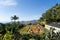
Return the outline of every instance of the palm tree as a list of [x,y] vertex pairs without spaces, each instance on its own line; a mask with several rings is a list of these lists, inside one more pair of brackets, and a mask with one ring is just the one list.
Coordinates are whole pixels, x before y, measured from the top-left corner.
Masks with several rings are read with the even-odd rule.
[[14,22],[14,29],[12,30],[16,30],[16,26],[17,28],[16,24],[16,20],[20,18],[15,15],[11,17],[11,20],[15,21]]
[[18,18],[19,19],[19,17],[17,17],[15,14],[12,18],[11,16],[11,20],[14,20],[14,24]]
[[[20,35],[16,28],[17,28],[16,24],[16,20],[20,18],[15,15],[12,17],[11,16],[11,20],[15,21],[14,22],[14,26],[13,30],[14,36],[14,40],[17,40],[18,39],[19,40],[19,37],[18,35]],[[18,38],[17,38],[17,37],[18,37]]]
[[[14,22],[14,27],[16,27],[16,20],[20,18],[15,15],[11,17],[11,20],[15,21]],[[14,28],[14,30],[15,30],[15,29]]]

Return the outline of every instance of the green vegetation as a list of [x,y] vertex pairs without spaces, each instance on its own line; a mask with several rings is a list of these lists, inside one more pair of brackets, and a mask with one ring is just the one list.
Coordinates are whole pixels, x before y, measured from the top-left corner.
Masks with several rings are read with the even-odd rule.
[[60,4],[56,4],[56,5],[49,9],[44,13],[43,12],[41,19],[40,17],[40,21],[44,21],[48,23],[51,22],[60,22]]
[[27,26],[20,29],[20,34],[30,34],[28,33],[30,26],[31,25],[27,25]]

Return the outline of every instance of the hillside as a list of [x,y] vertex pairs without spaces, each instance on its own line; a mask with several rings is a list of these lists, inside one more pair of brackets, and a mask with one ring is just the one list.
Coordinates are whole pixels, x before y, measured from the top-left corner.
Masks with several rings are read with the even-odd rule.
[[23,34],[28,34],[28,31],[30,27],[30,25],[26,25],[28,26],[22,28],[21,30],[20,28],[20,33]]
[[21,29],[20,28],[20,32],[19,30],[20,34],[29,34],[33,33],[38,34],[43,34],[41,33],[48,31],[46,29],[41,26],[39,27],[36,25],[27,25]]
[[60,22],[60,4],[57,4],[47,10],[44,14],[43,12],[41,19],[40,17],[40,21],[52,22]]

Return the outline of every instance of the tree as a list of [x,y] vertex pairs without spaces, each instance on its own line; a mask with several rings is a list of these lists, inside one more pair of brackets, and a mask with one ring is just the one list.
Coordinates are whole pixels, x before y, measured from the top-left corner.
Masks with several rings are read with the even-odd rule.
[[19,17],[17,17],[15,14],[12,18],[11,16],[11,20],[14,20],[14,24],[18,18],[19,19]]
[[15,15],[11,17],[11,20],[14,20],[14,24],[13,33],[16,29],[15,30],[16,25],[16,20],[20,18]]
[[44,13],[43,13],[41,18],[39,19],[42,20],[46,19],[46,21],[47,23],[52,22],[59,22],[60,20],[60,4],[56,4],[56,5],[49,9]]
[[15,40],[19,40],[20,38],[20,34],[17,30],[16,28],[17,28],[16,24],[16,20],[20,18],[15,15],[12,17],[11,16],[11,20],[14,20],[14,25],[15,25],[13,29],[13,33],[14,37],[13,35],[14,39]]

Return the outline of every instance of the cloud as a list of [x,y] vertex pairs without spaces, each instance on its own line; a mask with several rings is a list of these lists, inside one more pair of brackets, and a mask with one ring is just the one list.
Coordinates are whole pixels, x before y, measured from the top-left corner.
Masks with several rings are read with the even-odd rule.
[[0,0],[0,5],[2,6],[6,6],[17,5],[17,4],[16,0]]

